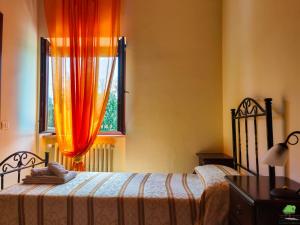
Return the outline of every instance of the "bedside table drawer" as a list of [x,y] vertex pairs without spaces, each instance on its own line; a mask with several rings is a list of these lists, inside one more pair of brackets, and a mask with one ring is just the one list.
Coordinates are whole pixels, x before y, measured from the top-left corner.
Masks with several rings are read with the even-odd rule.
[[232,187],[230,185],[230,222],[233,224],[237,224],[237,222],[241,225],[254,225],[254,212],[253,208],[241,194],[236,190]]

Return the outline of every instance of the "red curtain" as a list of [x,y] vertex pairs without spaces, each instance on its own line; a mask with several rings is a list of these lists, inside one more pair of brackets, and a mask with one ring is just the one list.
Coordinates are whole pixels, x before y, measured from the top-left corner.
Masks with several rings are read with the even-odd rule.
[[[105,112],[106,105],[108,100],[110,86],[115,63],[115,58],[117,54],[117,42],[119,35],[120,19],[120,0],[44,0],[46,16],[51,47],[53,80],[54,106],[55,125],[58,143],[61,151],[65,156],[75,157],[76,161],[80,161],[81,156],[86,152],[93,143],[100,128]],[[82,167],[81,163],[78,167]]]

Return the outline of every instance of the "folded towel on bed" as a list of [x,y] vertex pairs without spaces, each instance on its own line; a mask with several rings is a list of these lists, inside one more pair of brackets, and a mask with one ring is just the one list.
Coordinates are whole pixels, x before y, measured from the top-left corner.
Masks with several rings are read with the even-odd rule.
[[77,173],[75,172],[69,171],[64,168],[64,166],[58,163],[54,162],[49,162],[48,167],[42,168],[33,168],[31,171],[31,176],[27,176],[23,179],[23,183],[28,184],[62,184],[67,182],[71,180],[76,177]]
[[49,167],[45,167],[43,168],[32,168],[31,171],[31,175],[34,176],[44,176],[44,175],[48,176],[55,175],[47,168]]
[[59,177],[55,175],[49,176],[45,175],[41,176],[31,176],[29,175],[24,178],[23,181],[24,184],[63,184],[68,182],[76,177],[77,173],[73,171],[70,171],[66,173]]
[[51,162],[48,164],[48,168],[50,172],[59,177],[63,177],[64,175],[68,173],[68,170],[65,169],[64,166],[58,163],[54,162]]

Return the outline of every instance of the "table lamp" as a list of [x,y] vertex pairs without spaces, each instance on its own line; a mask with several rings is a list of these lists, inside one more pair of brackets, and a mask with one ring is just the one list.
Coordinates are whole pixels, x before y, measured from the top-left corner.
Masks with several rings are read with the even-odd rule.
[[[284,143],[280,143],[275,145],[271,148],[269,149],[264,158],[262,162],[270,166],[283,166],[286,164],[288,157],[288,149],[289,151],[288,145],[296,145],[299,141],[297,134],[300,134],[300,131],[295,131],[291,133],[290,133]],[[280,188],[275,188],[270,191],[270,195],[273,197],[277,198],[290,199],[300,199],[300,189],[297,191],[288,188],[288,187],[285,186]],[[295,137],[294,141],[290,141],[291,137]]]

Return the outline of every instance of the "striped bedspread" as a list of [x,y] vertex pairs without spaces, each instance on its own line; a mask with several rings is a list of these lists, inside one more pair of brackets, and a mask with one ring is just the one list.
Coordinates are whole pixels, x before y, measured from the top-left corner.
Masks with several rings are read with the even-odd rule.
[[[63,185],[32,185],[18,184],[5,189],[0,192],[0,225],[196,225],[200,224],[217,225],[225,224],[227,214],[218,210],[228,211],[228,186],[224,184],[224,174],[234,174],[234,171],[222,166],[215,166],[211,165],[199,167],[196,174],[173,174],[151,173],[109,173],[83,172],[78,174],[76,178]],[[211,215],[214,210],[216,218],[212,221]]]

